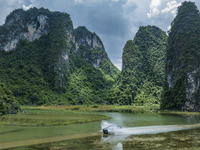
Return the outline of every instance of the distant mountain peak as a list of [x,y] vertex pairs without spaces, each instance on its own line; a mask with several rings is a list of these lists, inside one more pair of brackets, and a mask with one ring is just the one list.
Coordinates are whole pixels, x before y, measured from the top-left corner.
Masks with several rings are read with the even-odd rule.
[[93,32],[93,33],[88,30],[85,26],[81,26],[75,29],[76,36],[76,39],[77,47],[80,47],[78,46],[83,45],[91,48],[100,49],[104,49],[104,46],[101,40],[96,34],[96,33]]
[[[48,21],[48,16],[44,13],[39,13],[32,16],[29,16],[28,13],[34,10],[34,12],[36,8],[33,8],[27,11],[27,12],[20,9],[13,11],[6,19],[5,23],[1,29],[2,30],[4,30],[3,33],[0,38],[0,49],[2,49],[6,51],[9,51],[15,49],[17,45],[20,40],[26,40],[31,42],[35,40],[40,38],[41,36],[49,34],[48,33],[49,24]],[[44,9],[40,9],[41,12]]]
[[141,26],[135,36],[133,40],[129,40],[125,45],[123,51],[122,62],[122,71],[120,74],[116,84],[115,93],[116,94],[113,101],[120,104],[143,105],[147,105],[158,104],[160,99],[160,95],[162,88],[162,83],[164,79],[164,67],[165,49],[167,45],[167,37],[164,31],[155,26]]

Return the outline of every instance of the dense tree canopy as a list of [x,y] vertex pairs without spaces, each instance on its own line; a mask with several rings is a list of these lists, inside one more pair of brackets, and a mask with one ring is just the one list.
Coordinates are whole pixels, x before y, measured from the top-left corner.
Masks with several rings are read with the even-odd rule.
[[19,110],[20,109],[19,106],[18,102],[16,101],[14,96],[13,95],[11,91],[6,88],[5,83],[4,85],[1,81],[0,83],[0,113],[5,114],[16,114]]
[[[171,24],[171,29],[169,33],[167,52],[166,70],[164,91],[162,101],[161,108],[166,109],[174,109],[183,110],[188,108],[184,108],[186,105],[186,101],[191,107],[188,109],[197,110],[199,106],[199,88],[197,84],[200,78],[199,67],[200,69],[200,15],[198,10],[196,6],[193,2],[183,2],[181,6],[178,8],[178,12],[174,20]],[[196,107],[197,108],[192,108],[192,107]]]
[[[112,63],[108,57],[103,45],[101,49],[97,49],[99,42],[102,46],[103,44],[100,39],[96,34],[89,31],[84,27],[80,27],[74,31],[72,23],[69,15],[65,13],[55,12],[51,12],[46,9],[31,8],[30,10],[24,11],[20,9],[14,11],[7,17],[6,22],[0,29],[2,35],[0,39],[0,43],[6,42],[10,39],[9,34],[11,32],[16,33],[13,38],[17,37],[20,34],[16,31],[28,32],[26,24],[37,24],[36,30],[40,25],[37,20],[39,15],[47,16],[47,24],[43,30],[48,33],[31,42],[25,39],[19,41],[17,45],[16,49],[8,51],[0,50],[0,78],[7,86],[11,90],[17,101],[22,104],[35,105],[41,105],[45,104],[50,105],[79,104],[101,103],[105,103],[106,98],[105,94],[108,89],[113,83],[117,76],[119,71]],[[84,45],[84,43],[78,43],[79,40],[87,42],[89,36],[91,41],[95,41],[95,46]],[[22,19],[16,23],[11,22],[16,20],[16,18]],[[6,30],[8,32],[2,32]]]
[[134,40],[128,40],[124,48],[122,60],[123,60],[122,72],[118,78],[116,83],[113,88],[114,94],[111,94],[111,97],[113,97],[113,103],[126,104],[146,105],[153,104],[158,104],[160,100],[160,95],[162,88],[162,84],[164,77],[164,65],[165,51],[167,37],[165,33],[157,27],[153,26],[148,26],[144,27],[142,26],[136,34]]

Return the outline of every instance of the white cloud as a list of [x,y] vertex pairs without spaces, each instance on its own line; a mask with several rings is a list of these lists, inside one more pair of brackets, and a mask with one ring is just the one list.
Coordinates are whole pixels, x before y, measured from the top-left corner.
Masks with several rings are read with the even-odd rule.
[[112,0],[112,2],[119,2],[121,0]]
[[23,5],[23,0],[0,0],[0,15],[1,13],[0,18],[0,25],[4,23],[6,16],[10,14],[9,13],[13,11],[14,9],[19,8]]
[[75,3],[83,3],[83,0],[74,0]]
[[161,9],[161,13],[169,13],[169,12],[174,16],[175,16],[177,8],[177,7],[181,5],[181,2],[178,3],[177,1],[173,0],[169,2],[167,2],[167,7],[162,10]]
[[150,6],[150,11],[151,12],[147,13],[147,15],[149,18],[159,15],[160,11],[159,8],[161,4],[161,0],[152,0]]
[[33,4],[31,4],[27,6],[23,5],[23,9],[26,10],[28,10],[33,7]]
[[168,26],[167,31],[171,30],[171,26],[172,25]]
[[159,0],[152,0],[150,6],[150,10],[147,14],[148,17],[151,18],[160,17],[162,15],[169,15],[169,13],[174,16],[176,15],[177,7],[181,5],[181,3],[185,0],[161,0],[163,1]]
[[152,0],[151,5],[150,3],[150,7],[157,7],[161,5],[161,0]]
[[[74,27],[81,26],[86,26],[90,30],[97,33],[101,38],[107,51],[109,56],[114,64],[120,69],[121,67],[121,62],[117,59],[121,60],[122,52],[124,46],[127,40],[133,39],[135,34],[139,28],[139,26],[155,25],[165,31],[170,30],[170,24],[173,20],[174,16],[177,11],[177,7],[185,0],[0,0],[0,25],[2,25],[7,15],[15,9],[22,8],[26,10],[32,7],[36,7],[38,8],[42,7],[47,8],[52,11],[59,11],[69,13],[73,22]],[[195,2],[200,10],[200,0],[189,0]]]
[[[185,0],[151,0],[151,3],[149,7],[149,12],[146,13],[146,16],[151,20],[151,24],[155,25],[161,28],[162,30],[167,31],[169,30],[169,26],[173,19],[176,15],[177,11],[177,7],[181,5],[181,3]],[[192,0],[195,1],[199,1],[197,0]]]
[[123,17],[126,18],[127,22],[128,22],[127,26],[130,33],[129,34],[129,39],[133,39],[135,34],[139,28],[139,26],[143,26],[148,25],[150,24],[148,23],[150,19],[146,16],[146,14],[149,9],[150,3],[151,5],[151,1],[147,0],[127,0],[126,3],[123,4]]

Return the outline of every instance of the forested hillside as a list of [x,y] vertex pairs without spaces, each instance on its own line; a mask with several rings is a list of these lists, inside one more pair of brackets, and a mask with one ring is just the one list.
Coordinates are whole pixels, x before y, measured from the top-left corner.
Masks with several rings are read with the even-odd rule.
[[143,105],[161,104],[161,109],[172,109],[188,111],[200,111],[200,25],[200,14],[195,4],[191,2],[183,2],[181,6],[178,8],[178,12],[174,20],[171,24],[171,28],[168,38],[165,32],[155,26],[141,26],[135,36],[133,40],[129,40],[124,46],[122,60],[122,71],[120,72],[111,62],[105,50],[103,43],[100,38],[96,33],[89,31],[86,27],[82,26],[75,29],[74,28],[69,14],[58,12],[52,12],[47,9],[32,8],[26,11],[19,9],[15,10],[8,15],[4,25],[0,26],[0,103],[1,113],[16,113],[19,109],[19,104],[32,105],[50,105],[105,104],[134,105]]
[[160,98],[164,76],[164,68],[165,50],[167,43],[167,37],[164,31],[155,26],[141,26],[135,36],[134,40],[129,40],[124,47],[122,60],[123,62],[122,67],[122,71],[110,94],[111,94],[110,99],[113,103],[126,104],[142,105],[157,104],[160,102]]
[[6,85],[0,82],[0,113],[5,114],[16,114],[20,109],[18,102],[16,101],[14,95],[13,97],[13,93],[9,90],[6,88],[8,87],[4,86]]
[[165,76],[165,82],[164,91],[163,95],[161,108],[166,109],[171,109],[189,111],[200,111],[200,16],[199,11],[194,3],[190,2],[183,2],[181,6],[178,9],[177,15],[171,25],[171,29],[169,33],[167,52],[167,58]]
[[79,27],[75,31],[70,17],[68,14],[59,12],[52,12],[47,9],[41,8],[42,9],[32,8],[27,11],[20,9],[14,11],[7,17],[4,25],[0,27],[0,79],[11,90],[17,101],[22,104],[36,105],[40,105],[44,104],[49,105],[80,104],[101,103],[105,103],[105,92],[114,82],[119,72],[119,71],[112,63],[108,57],[101,40],[96,34],[89,31],[84,27]]

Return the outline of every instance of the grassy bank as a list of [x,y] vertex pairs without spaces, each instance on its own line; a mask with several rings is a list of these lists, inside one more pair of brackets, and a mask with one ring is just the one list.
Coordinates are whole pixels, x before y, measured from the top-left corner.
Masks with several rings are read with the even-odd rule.
[[193,116],[200,116],[200,112],[191,112],[177,111],[171,111],[167,110],[165,111],[160,111],[161,114],[167,114],[180,115]]
[[109,119],[109,116],[99,115],[96,113],[90,113],[93,112],[118,112],[139,113],[157,113],[166,114],[187,115],[196,115],[200,116],[200,112],[189,112],[167,111],[160,111],[159,109],[159,105],[149,106],[123,106],[107,105],[109,106],[101,105],[89,105],[91,106],[83,105],[72,105],[68,106],[34,106],[36,107],[30,106],[22,106],[23,113],[20,113],[16,115],[1,115],[0,118],[0,125],[22,126],[43,127],[48,126],[52,126],[67,125],[85,123]]
[[0,125],[22,126],[42,127],[49,126],[67,125],[85,123],[97,121],[102,120],[109,119],[109,117],[102,115],[100,115],[88,113],[84,111],[78,110],[75,106],[71,109],[65,109],[57,107],[46,107],[40,106],[42,107],[36,107],[24,106],[23,108],[22,106],[23,112],[21,113],[16,114],[18,115],[4,115],[0,116]]
[[[198,129],[192,129],[194,130],[190,130],[171,132],[158,134],[142,135],[134,135],[128,138],[121,141],[121,146],[123,146],[123,149],[127,149],[132,150],[130,149],[155,150],[174,150],[172,149],[179,150],[199,150],[200,142],[200,130]],[[23,150],[44,149],[57,150],[66,149],[70,149],[77,150],[81,149],[88,150],[99,149],[103,150],[114,149],[116,148],[117,143],[112,143],[108,141],[103,142],[100,136],[91,136],[86,137],[77,139],[70,139],[65,141],[46,143],[35,145],[27,146],[16,148],[13,149],[16,150]]]
[[[15,147],[25,146],[46,143],[44,146],[49,146],[48,142],[52,143],[60,141],[67,140],[78,139],[78,140],[87,138],[91,136],[91,141],[96,135],[100,139],[99,132],[101,128],[101,121],[97,120],[104,120],[110,118],[101,114],[105,114],[100,112],[118,112],[141,113],[145,114],[137,114],[140,116],[147,116],[156,115],[160,116],[160,114],[146,114],[149,113],[153,113],[185,115],[189,116],[193,115],[195,116],[200,115],[200,113],[181,112],[169,111],[165,111],[163,112],[159,111],[159,106],[121,106],[111,105],[107,106],[99,105],[92,105],[88,106],[84,105],[76,105],[74,106],[40,106],[34,107],[26,106],[22,106],[23,112],[16,115],[0,115],[0,149]],[[188,119],[200,119],[197,117],[185,117]],[[60,144],[54,143],[52,149]],[[170,118],[173,119],[173,115],[169,115]],[[126,113],[125,115],[130,115]],[[27,147],[24,147],[25,150]],[[152,121],[150,118],[150,122]],[[42,145],[38,145],[39,147]],[[69,145],[65,146],[68,147]],[[41,149],[36,146],[37,148]]]
[[22,108],[23,112],[15,115],[0,115],[0,125],[22,126],[40,127],[51,126],[67,125],[85,123],[109,119],[109,116],[99,115],[96,113],[90,113],[93,112],[120,112],[141,113],[148,113],[157,112],[159,108],[159,106],[153,106],[149,107],[141,106],[119,106],[111,105],[107,106],[103,105],[89,105],[91,106],[83,105],[73,105],[67,106],[22,106]]
[[135,106],[125,105],[121,106],[115,105],[89,105],[91,106],[85,105],[72,105],[68,106],[42,106],[43,109],[51,109],[58,110],[77,111],[75,112],[81,111],[85,112],[89,111],[102,112],[122,112],[139,113],[149,113],[158,112],[160,107],[158,106],[160,105],[143,106]]

